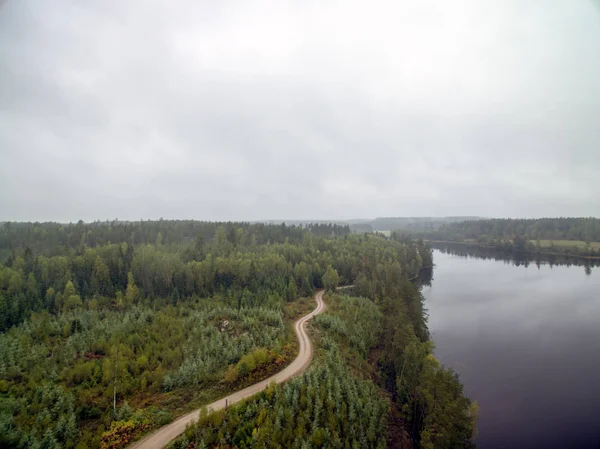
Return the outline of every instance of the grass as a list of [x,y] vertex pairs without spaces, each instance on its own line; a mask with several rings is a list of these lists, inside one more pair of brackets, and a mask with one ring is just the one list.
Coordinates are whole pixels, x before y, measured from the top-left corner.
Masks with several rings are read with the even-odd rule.
[[[576,247],[580,249],[584,249],[586,245],[584,241],[578,240],[540,240],[540,244],[542,248],[549,248],[553,243],[556,248],[572,248]],[[600,249],[600,242],[591,242],[590,245],[591,248],[596,250]],[[536,244],[536,241],[532,239],[531,243]]]

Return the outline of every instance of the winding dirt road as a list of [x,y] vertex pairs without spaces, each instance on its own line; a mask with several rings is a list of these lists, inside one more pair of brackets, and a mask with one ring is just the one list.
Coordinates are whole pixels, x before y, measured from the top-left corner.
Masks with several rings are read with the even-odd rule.
[[[294,329],[299,342],[299,353],[292,363],[275,375],[207,405],[207,409],[215,411],[225,408],[226,404],[231,405],[249,397],[263,390],[272,382],[281,383],[303,372],[310,363],[313,355],[313,347],[304,325],[314,316],[324,311],[326,306],[323,300],[324,291],[319,291],[314,296],[317,306],[313,311],[295,322]],[[181,417],[131,445],[129,449],[160,449],[185,431],[187,425],[197,421],[201,409],[197,409]]]

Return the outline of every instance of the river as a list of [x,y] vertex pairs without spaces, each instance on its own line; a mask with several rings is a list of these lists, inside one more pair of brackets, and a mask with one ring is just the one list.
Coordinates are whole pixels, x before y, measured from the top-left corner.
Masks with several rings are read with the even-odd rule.
[[477,447],[482,449],[501,448],[600,448],[600,267],[556,265],[516,262],[504,256],[502,260],[477,258],[473,249],[468,256],[434,250],[433,281],[423,289],[429,316],[429,328],[436,347],[436,355],[442,363],[458,372],[468,396],[479,403],[480,411],[478,425]]

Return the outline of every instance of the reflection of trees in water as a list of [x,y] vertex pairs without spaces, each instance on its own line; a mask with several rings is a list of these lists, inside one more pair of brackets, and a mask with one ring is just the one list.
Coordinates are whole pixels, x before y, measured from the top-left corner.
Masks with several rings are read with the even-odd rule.
[[431,265],[430,267],[422,268],[419,274],[417,281],[419,285],[424,286],[431,286],[431,283],[433,279],[433,268]]
[[477,246],[473,245],[456,243],[431,243],[432,248],[436,249],[444,253],[466,258],[473,258],[489,260],[503,261],[512,265],[528,267],[533,262],[538,268],[542,265],[548,265],[552,267],[556,265],[561,266],[580,266],[584,268],[586,274],[590,275],[593,267],[600,267],[600,260],[589,260],[578,258],[550,255],[531,255],[520,253],[515,253],[511,251]]

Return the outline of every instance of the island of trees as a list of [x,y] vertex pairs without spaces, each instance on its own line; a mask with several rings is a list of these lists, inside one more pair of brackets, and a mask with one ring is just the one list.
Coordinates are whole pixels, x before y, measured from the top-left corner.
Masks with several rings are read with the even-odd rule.
[[[326,288],[329,309],[311,325],[318,353],[306,374],[220,413],[204,415],[172,447],[397,447],[450,448],[471,446],[477,405],[464,396],[458,377],[434,359],[419,287],[411,281],[423,266],[431,266],[431,249],[423,241],[397,236],[351,234],[348,226],[323,224],[299,226],[162,220],[134,222],[56,223],[4,223],[0,229],[0,446],[20,448],[120,448],[185,412],[274,373],[291,361],[297,349],[290,322],[314,306],[311,299],[315,289]],[[349,295],[333,294],[337,284],[355,284]]]

